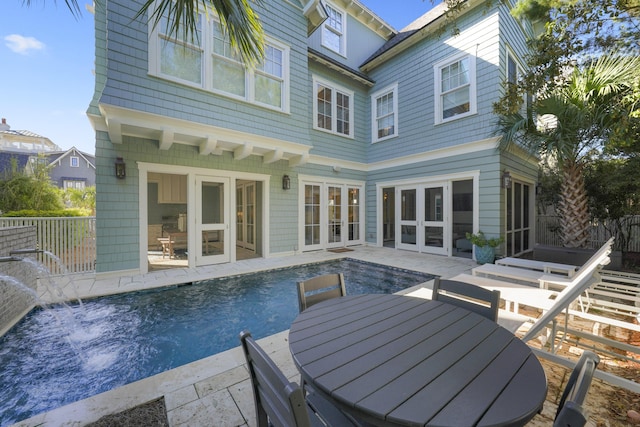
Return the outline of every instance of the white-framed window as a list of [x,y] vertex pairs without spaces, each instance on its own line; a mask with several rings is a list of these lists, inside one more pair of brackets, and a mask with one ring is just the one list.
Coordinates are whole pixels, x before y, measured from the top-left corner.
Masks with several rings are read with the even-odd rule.
[[76,189],[83,190],[85,187],[85,181],[71,180],[63,180],[63,189]]
[[75,168],[79,167],[79,157],[75,156],[71,156],[70,159],[70,167],[74,167]]
[[333,5],[325,3],[324,4],[328,17],[324,22],[322,30],[322,45],[331,50],[341,55],[346,56],[346,15],[344,12]]
[[434,66],[435,94],[435,123],[442,123],[471,115],[477,113],[476,95],[475,56],[465,54],[448,59],[439,63]]
[[167,24],[164,18],[150,34],[149,53],[149,73],[155,76],[280,111],[289,113],[289,46],[267,37],[265,48],[265,57],[263,62],[253,69],[245,66],[240,57],[231,47],[228,37],[223,31],[215,18],[207,19],[201,13],[199,17],[197,37],[185,39],[182,34],[166,34]]
[[314,129],[315,129],[353,138],[354,134],[353,128],[354,106],[354,92],[347,89],[326,81],[313,77],[314,109]]
[[372,142],[378,142],[398,135],[398,107],[397,84],[378,91],[371,96],[372,126]]

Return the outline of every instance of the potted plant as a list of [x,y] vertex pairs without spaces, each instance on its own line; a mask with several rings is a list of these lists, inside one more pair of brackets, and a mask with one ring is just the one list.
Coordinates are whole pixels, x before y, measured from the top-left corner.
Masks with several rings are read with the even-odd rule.
[[504,240],[502,236],[488,239],[482,231],[478,231],[476,234],[466,233],[466,238],[476,247],[475,249],[476,261],[480,264],[493,263],[495,259],[495,248],[499,246]]

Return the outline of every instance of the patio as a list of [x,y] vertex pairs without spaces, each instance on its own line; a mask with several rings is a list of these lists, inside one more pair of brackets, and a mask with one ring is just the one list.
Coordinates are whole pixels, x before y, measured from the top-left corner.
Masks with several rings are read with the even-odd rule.
[[[86,425],[106,415],[123,412],[162,397],[166,406],[168,426],[255,426],[253,399],[243,355],[238,347],[230,350],[84,400],[32,418],[17,425],[24,426],[47,425]],[[346,253],[335,253],[323,251],[279,258],[245,260],[240,262],[195,270],[175,269],[153,272],[143,276],[111,277],[77,277],[72,284],[78,289],[81,298],[118,292],[123,292],[182,283],[214,277],[264,270],[296,264],[346,257],[374,262],[382,260],[389,265],[426,272],[448,278],[468,271],[477,264],[467,259],[441,257],[383,248],[357,247]],[[599,426],[629,425],[626,415],[628,409],[640,409],[640,396],[610,386],[595,379],[587,401],[591,410],[590,425]],[[549,383],[549,390],[543,412],[535,417],[528,425],[535,426],[549,426],[555,414],[555,407],[568,372],[564,367],[542,360]],[[288,330],[258,341],[292,381],[299,382],[299,375],[292,361],[288,346]],[[414,296],[420,296],[429,285],[413,291]],[[576,353],[568,347],[564,351]]]

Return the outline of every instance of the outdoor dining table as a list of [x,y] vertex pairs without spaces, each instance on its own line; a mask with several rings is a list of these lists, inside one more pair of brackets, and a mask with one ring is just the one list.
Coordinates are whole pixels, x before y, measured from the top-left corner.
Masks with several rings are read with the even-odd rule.
[[341,297],[322,302],[300,313],[291,325],[289,336],[290,351],[305,383],[334,402],[341,409],[371,424],[384,426],[523,426],[542,409],[547,391],[546,376],[540,363],[529,347],[510,332],[487,318],[450,304],[415,297],[385,294],[367,294]]

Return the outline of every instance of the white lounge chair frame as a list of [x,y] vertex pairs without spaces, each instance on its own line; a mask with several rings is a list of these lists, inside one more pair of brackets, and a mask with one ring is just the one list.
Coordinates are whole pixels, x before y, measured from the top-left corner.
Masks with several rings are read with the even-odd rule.
[[[547,275],[540,279],[545,282],[546,287],[540,288],[493,279],[465,274],[455,276],[450,279],[470,283],[490,289],[500,291],[501,299],[512,306],[514,311],[518,312],[518,305],[524,305],[542,310],[542,316],[536,319],[532,319],[533,323],[521,339],[526,342],[530,341],[539,336],[543,331],[551,326],[550,341],[550,351],[534,349],[537,354],[568,367],[572,367],[572,362],[556,354],[555,339],[559,332],[556,317],[564,311],[565,317],[562,333],[561,342],[565,340],[568,333],[580,334],[590,340],[640,354],[640,348],[608,339],[594,334],[571,330],[568,324],[569,316],[575,316],[640,332],[640,325],[586,312],[572,308],[586,290],[593,286],[594,276],[601,267],[608,264],[613,242],[613,237],[571,277],[562,278],[556,275]],[[636,393],[640,393],[640,384],[606,372],[597,371],[595,376],[614,385],[625,388]],[[547,286],[553,286],[564,289],[559,292],[549,290]]]

